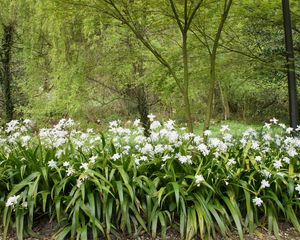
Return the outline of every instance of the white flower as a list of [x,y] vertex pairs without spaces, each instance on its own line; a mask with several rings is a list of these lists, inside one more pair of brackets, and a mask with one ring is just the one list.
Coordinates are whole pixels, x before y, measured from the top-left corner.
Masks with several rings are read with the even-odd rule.
[[164,162],[168,160],[169,158],[170,160],[170,156],[168,155],[166,155],[162,157],[162,161]]
[[144,154],[148,154],[153,152],[153,146],[150,144],[148,143],[147,142],[141,150],[141,153]]
[[126,154],[125,155],[129,153],[129,150],[132,148],[130,146],[126,145],[127,146],[123,146],[123,150],[124,149],[122,153],[122,154]]
[[93,133],[94,130],[92,128],[88,128],[87,131],[87,133]]
[[151,122],[152,121],[154,120],[156,116],[152,114],[150,114],[147,116]]
[[300,195],[300,184],[297,184],[296,189],[295,187],[296,192],[297,190]]
[[134,159],[135,164],[138,165],[139,165],[140,161],[140,158],[136,157]]
[[18,194],[17,196],[13,195],[12,197],[9,197],[6,203],[6,207],[13,206],[13,205],[17,204],[17,202],[20,196]]
[[169,120],[164,124],[167,129],[169,130],[173,130],[174,129],[174,125],[175,121],[171,120]]
[[166,136],[167,136],[167,137],[170,143],[171,142],[172,143],[177,142],[178,138],[179,138],[179,134],[175,131],[169,131]]
[[264,140],[267,141],[267,142],[272,140],[272,138],[269,134],[265,134],[263,137]]
[[8,133],[12,132],[18,129],[19,121],[17,120],[13,120],[6,124],[6,126],[7,126],[5,131]]
[[159,121],[153,121],[150,126],[150,129],[153,130],[158,128],[162,126],[161,125]]
[[273,166],[277,169],[281,168],[282,167],[282,163],[281,160],[275,160],[273,164]]
[[140,159],[140,161],[147,161],[148,160],[147,156],[141,156]]
[[236,164],[236,162],[234,158],[229,158],[231,159],[228,159],[227,165],[230,166]]
[[270,187],[270,185],[269,181],[268,181],[264,179],[261,181],[261,188],[266,188]]
[[197,186],[200,186],[201,182],[205,181],[204,180],[204,179],[203,175],[199,174],[201,175],[195,175],[195,182]]
[[70,127],[74,125],[75,123],[73,119],[69,118],[64,124],[65,127]]
[[257,197],[256,197],[252,200],[253,202],[256,206],[261,206],[263,204],[263,200],[261,198]]
[[61,156],[64,152],[64,151],[60,149],[58,150],[57,151],[55,155],[56,158],[60,158]]
[[23,122],[25,125],[30,126],[33,124],[31,120],[29,119],[24,119]]
[[162,144],[157,144],[154,149],[154,151],[156,154],[161,153],[165,152],[164,151],[164,148]]
[[79,189],[82,184],[82,180],[81,179],[77,179],[77,184],[76,185]]
[[211,130],[205,130],[203,134],[205,135],[203,136],[209,136],[213,133],[212,132]]
[[158,141],[159,140],[159,136],[160,137],[158,132],[152,132],[150,136],[150,139],[154,142]]
[[64,161],[63,164],[64,167],[68,167],[70,164],[70,162],[66,161]]
[[287,152],[290,157],[293,157],[297,155],[298,154],[296,150],[294,148],[290,148],[290,150],[289,148]]
[[90,156],[89,160],[91,163],[95,163],[97,158],[97,156],[95,155],[91,157]]
[[253,141],[251,147],[251,149],[256,150],[260,149],[259,148],[259,142],[257,141]]
[[57,139],[56,140],[53,145],[55,146],[53,147],[58,147],[64,145],[67,141],[67,139],[62,137]]
[[30,136],[26,135],[27,136],[23,136],[22,135],[21,140],[24,144],[27,144],[31,138]]
[[88,163],[81,163],[81,164],[80,168],[84,169],[86,172],[88,169]]
[[195,136],[193,140],[194,143],[197,144],[197,145],[202,143],[203,142],[203,138],[199,136]]
[[222,125],[220,130],[221,132],[230,131],[230,129],[228,125]]
[[286,133],[288,134],[292,133],[294,129],[292,127],[288,127],[287,129],[286,127]]
[[273,117],[274,118],[270,119],[270,122],[274,124],[277,124],[278,123],[278,119],[277,119]]
[[181,164],[187,163],[188,164],[192,164],[192,159],[191,161],[192,156],[188,155],[189,156],[179,156],[178,160],[179,160]]
[[133,123],[133,124],[134,127],[138,127],[139,126],[141,121],[139,120],[141,119],[136,119]]
[[117,153],[116,153],[110,158],[115,161],[121,158],[123,156],[121,154]]
[[255,161],[260,162],[262,160],[261,156],[255,156],[254,160],[255,158]]
[[115,128],[118,127],[119,123],[119,121],[111,121],[109,124],[110,129],[111,128]]
[[270,123],[265,123],[264,126],[264,128],[270,129],[271,125]]
[[264,169],[264,170],[261,171],[261,173],[264,177],[269,178],[271,177],[271,173],[268,171]]
[[285,129],[286,127],[286,125],[282,123],[277,124],[282,128]]
[[281,160],[284,162],[288,164],[290,164],[290,159],[287,157],[285,157]]
[[70,167],[65,171],[67,172],[67,176],[70,176],[74,174],[75,172],[74,168]]
[[199,151],[204,155],[202,156],[207,156],[209,154],[209,150],[205,144],[203,143],[202,143],[197,146],[198,151]]
[[232,135],[228,133],[226,133],[226,135],[225,133],[223,137],[224,141],[228,142],[232,140]]
[[48,161],[48,166],[51,168],[55,168],[57,166],[57,162],[52,159],[53,160]]

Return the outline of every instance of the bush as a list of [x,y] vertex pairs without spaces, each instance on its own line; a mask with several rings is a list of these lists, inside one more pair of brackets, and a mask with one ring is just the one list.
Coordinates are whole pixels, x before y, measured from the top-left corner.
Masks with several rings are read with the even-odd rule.
[[182,129],[176,129],[172,120],[162,123],[154,120],[154,116],[149,116],[151,120],[151,136],[145,137],[137,119],[131,128],[123,128],[118,121],[112,121],[105,136],[90,129],[84,132],[76,130],[73,120],[62,120],[52,128],[40,130],[38,134],[31,131],[31,121],[11,121],[1,133],[0,162],[1,173],[0,178],[0,211],[3,215],[4,239],[6,238],[9,226],[14,226],[19,240],[26,235],[32,235],[33,220],[43,214],[58,221],[59,230],[55,234],[55,239],[99,239],[99,235],[110,239],[112,235],[121,238],[125,233],[135,237],[147,231],[154,238],[159,232],[164,239],[169,227],[176,228],[184,239],[193,239],[197,234],[202,238],[214,238],[217,233],[225,236],[230,235],[230,230],[235,227],[242,239],[245,231],[253,233],[257,226],[266,222],[269,230],[279,238],[278,220],[290,222],[300,232],[300,226],[297,217],[299,211],[300,177],[299,156],[300,138],[291,136],[291,129],[273,119],[259,131],[248,129],[240,137],[232,136],[227,126],[222,126],[218,139],[210,136],[210,130],[204,133],[205,137],[186,132]]

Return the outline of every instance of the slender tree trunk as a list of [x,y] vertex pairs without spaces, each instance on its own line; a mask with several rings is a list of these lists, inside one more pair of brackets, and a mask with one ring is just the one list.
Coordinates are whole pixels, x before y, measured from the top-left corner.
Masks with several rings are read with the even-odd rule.
[[212,114],[213,108],[213,104],[214,92],[216,80],[216,73],[215,69],[216,61],[216,55],[214,54],[212,54],[210,58],[210,82],[208,100],[206,114],[204,124],[204,131],[208,129],[209,129],[210,122]]
[[2,72],[2,82],[1,82],[3,94],[4,95],[5,115],[6,122],[10,122],[13,118],[13,113],[14,109],[11,91],[12,74],[11,73],[11,53],[12,49],[13,41],[14,28],[12,24],[8,25],[3,25],[4,35],[3,34],[2,45],[2,54],[1,58]]
[[223,106],[224,114],[224,120],[228,120],[230,116],[230,110],[229,106],[228,99],[226,91],[222,89],[222,86],[220,81],[217,81],[218,86],[220,94],[221,101]]
[[185,115],[187,123],[188,130],[189,132],[193,132],[193,122],[189,97],[189,70],[188,59],[187,40],[187,32],[183,32],[182,35],[182,47],[183,67],[183,71],[184,69],[183,78],[184,78],[183,85],[184,83],[182,94],[183,94],[185,113]]
[[210,55],[210,84],[208,97],[207,110],[204,123],[204,131],[208,129],[209,129],[213,108],[213,103],[214,91],[216,83],[216,63],[217,51],[219,44],[224,25],[228,16],[228,14],[232,4],[232,0],[225,0],[224,6],[224,10],[220,21],[216,35],[214,39],[213,47],[212,51]]

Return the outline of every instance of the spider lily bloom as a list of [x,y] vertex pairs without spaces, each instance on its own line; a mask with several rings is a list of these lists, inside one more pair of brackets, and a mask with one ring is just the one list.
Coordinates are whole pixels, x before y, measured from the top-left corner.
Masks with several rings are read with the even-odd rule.
[[274,118],[270,119],[270,122],[274,124],[277,124],[278,123],[278,119],[277,119],[273,117]]
[[264,178],[261,182],[261,186],[262,190],[263,188],[267,188],[271,186],[270,185],[269,181],[265,180]]
[[230,166],[236,164],[236,162],[234,158],[229,158],[231,159],[228,159],[227,165]]
[[197,186],[200,186],[201,182],[205,181],[204,180],[204,178],[202,174],[198,175],[195,175],[195,182]]
[[57,162],[52,159],[52,161],[51,159],[48,163],[48,166],[51,168],[55,168],[57,166]]
[[20,196],[19,195],[15,196],[17,195],[13,195],[12,197],[9,197],[6,203],[6,207],[12,206],[16,204],[17,204],[17,202]]
[[151,114],[150,114],[146,117],[148,117],[150,121],[155,121],[153,120],[157,117],[155,115]]
[[261,206],[263,204],[263,200],[261,198],[257,197],[256,197],[252,200],[253,202],[256,206]]

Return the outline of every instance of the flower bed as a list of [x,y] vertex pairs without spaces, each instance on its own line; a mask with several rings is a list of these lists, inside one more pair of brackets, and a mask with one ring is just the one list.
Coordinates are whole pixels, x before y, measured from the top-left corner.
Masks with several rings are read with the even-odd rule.
[[[205,138],[176,128],[171,120],[161,124],[151,115],[151,133],[149,137],[144,136],[138,120],[134,122],[130,128],[123,128],[118,121],[111,122],[106,136],[91,129],[84,132],[76,130],[73,120],[62,120],[52,128],[42,129],[37,133],[32,132],[30,120],[10,122],[2,132],[0,138],[0,201],[0,211],[3,215],[4,239],[10,226],[15,227],[18,238],[23,239],[24,234],[30,234],[35,218],[45,214],[58,222],[60,227],[55,235],[56,239],[76,238],[81,239],[98,239],[100,235],[109,239],[111,235],[120,236],[127,234],[135,236],[148,231],[154,238],[159,232],[164,239],[168,227],[176,228],[184,239],[192,239],[197,235],[213,239],[216,234],[229,235],[232,228],[236,228],[241,240],[245,232],[253,233],[258,225],[267,224],[269,231],[279,237],[278,221],[290,222],[296,230],[300,231],[298,218],[300,199],[300,174],[299,158],[300,138],[291,136],[291,129],[273,119],[258,131],[249,128],[239,137],[231,135],[228,126],[221,126],[219,137],[212,137],[210,131],[204,132]],[[276,125],[276,131],[271,130]]]

